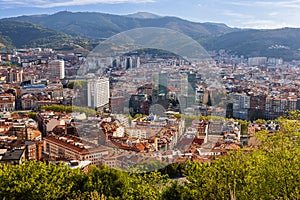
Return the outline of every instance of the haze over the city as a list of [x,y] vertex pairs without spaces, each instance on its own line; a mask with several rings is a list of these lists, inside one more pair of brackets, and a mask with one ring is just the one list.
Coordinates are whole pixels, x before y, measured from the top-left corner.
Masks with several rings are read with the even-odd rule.
[[300,0],[275,0],[271,1],[249,0],[236,0],[232,1],[212,0],[207,1],[201,0],[176,1],[172,0],[88,0],[84,1],[80,0],[66,0],[68,1],[56,0],[52,1],[48,0],[0,0],[0,18],[24,15],[41,14],[50,14],[64,10],[77,12],[79,11],[100,12],[124,15],[141,11],[148,12],[163,16],[174,16],[197,22],[213,22],[224,23],[231,27],[250,28],[265,28],[300,27],[300,13],[298,12],[300,7]]

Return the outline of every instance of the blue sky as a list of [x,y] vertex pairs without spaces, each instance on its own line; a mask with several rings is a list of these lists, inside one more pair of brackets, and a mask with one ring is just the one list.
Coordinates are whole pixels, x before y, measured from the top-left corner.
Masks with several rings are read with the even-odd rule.
[[270,28],[293,27],[300,27],[300,0],[268,0],[264,1],[256,0],[234,0],[230,1],[226,0],[68,0],[64,1],[60,0],[0,0],[0,18],[23,15],[40,14],[51,14],[60,11],[81,11],[100,12],[116,14],[127,14],[142,11],[150,12],[164,16],[177,16],[189,20],[199,22],[219,22],[224,23],[232,27],[253,28]]

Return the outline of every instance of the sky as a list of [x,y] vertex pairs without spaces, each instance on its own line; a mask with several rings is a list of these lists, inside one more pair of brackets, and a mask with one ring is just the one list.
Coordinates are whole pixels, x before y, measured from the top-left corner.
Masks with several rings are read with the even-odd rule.
[[61,11],[68,11],[77,12],[81,11],[98,12],[124,15],[139,12],[149,12],[163,16],[174,16],[197,22],[211,22],[224,23],[231,27],[269,29],[287,27],[300,27],[300,0],[268,0],[264,1],[256,0],[184,0],[64,0],[0,0],[0,18],[24,15],[41,14],[52,14]]

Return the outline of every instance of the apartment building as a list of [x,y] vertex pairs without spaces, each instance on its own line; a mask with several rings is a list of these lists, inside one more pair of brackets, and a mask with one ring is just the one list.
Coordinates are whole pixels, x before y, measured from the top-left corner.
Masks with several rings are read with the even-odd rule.
[[100,165],[101,163],[103,155],[104,156],[108,154],[109,152],[109,148],[104,146],[96,145],[87,141],[84,141],[77,137],[64,134],[59,134],[61,135],[50,135],[45,137],[44,140],[44,153],[48,155],[51,159],[53,157],[62,159],[73,160],[73,159],[82,161],[83,160],[89,160],[93,163],[91,164]]
[[6,111],[14,111],[15,109],[15,96],[12,94],[7,93],[4,93],[0,94],[0,110],[1,112]]

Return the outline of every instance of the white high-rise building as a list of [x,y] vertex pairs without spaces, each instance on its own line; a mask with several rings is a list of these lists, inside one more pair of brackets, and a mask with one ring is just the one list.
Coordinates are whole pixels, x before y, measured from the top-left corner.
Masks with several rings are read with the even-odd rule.
[[249,57],[248,60],[248,65],[251,66],[256,66],[265,65],[267,62],[267,57]]
[[88,80],[87,89],[87,99],[88,107],[94,108],[98,108],[103,106],[109,103],[109,79],[107,78],[103,78],[99,79],[94,79]]
[[50,74],[49,73],[50,78],[59,79],[63,79],[65,76],[65,65],[63,60],[53,60],[48,63],[48,71]]

